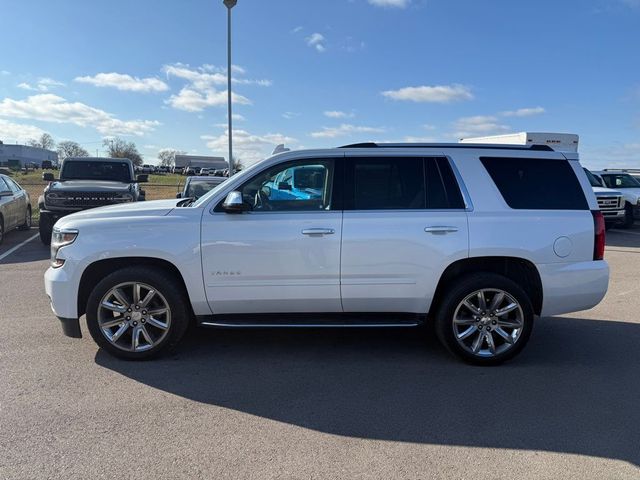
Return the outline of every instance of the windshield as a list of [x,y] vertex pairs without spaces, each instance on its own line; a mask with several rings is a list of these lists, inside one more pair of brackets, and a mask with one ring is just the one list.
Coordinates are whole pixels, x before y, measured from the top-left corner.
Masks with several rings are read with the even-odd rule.
[[590,184],[593,187],[602,187],[602,185],[595,175],[590,172],[589,170],[585,169],[584,169]]
[[132,181],[130,169],[130,164],[127,162],[110,162],[88,161],[74,161],[65,162],[60,176],[61,180],[96,180],[113,181],[125,183],[129,183]]
[[640,188],[640,183],[632,176],[628,174],[603,174],[602,177],[604,181],[609,188]]
[[191,181],[187,186],[184,197],[190,197],[198,199],[207,193],[214,188],[222,183],[223,179],[221,178],[220,180],[214,181],[199,180]]

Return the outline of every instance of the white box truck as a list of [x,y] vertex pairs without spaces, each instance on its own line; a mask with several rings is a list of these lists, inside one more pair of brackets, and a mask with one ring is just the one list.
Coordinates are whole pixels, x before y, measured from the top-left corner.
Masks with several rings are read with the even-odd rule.
[[547,145],[557,151],[577,152],[578,148],[579,136],[575,134],[553,133],[531,132],[520,132],[518,133],[477,137],[463,138],[458,141],[461,143],[486,144],[534,145]]

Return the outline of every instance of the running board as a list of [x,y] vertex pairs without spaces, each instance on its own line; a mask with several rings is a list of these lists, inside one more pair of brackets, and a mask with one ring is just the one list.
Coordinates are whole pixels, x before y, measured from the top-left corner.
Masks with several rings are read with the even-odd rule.
[[380,328],[415,327],[423,324],[423,320],[420,316],[413,314],[395,313],[375,314],[366,313],[344,314],[314,314],[303,313],[297,314],[214,315],[206,316],[196,316],[199,326],[230,328]]

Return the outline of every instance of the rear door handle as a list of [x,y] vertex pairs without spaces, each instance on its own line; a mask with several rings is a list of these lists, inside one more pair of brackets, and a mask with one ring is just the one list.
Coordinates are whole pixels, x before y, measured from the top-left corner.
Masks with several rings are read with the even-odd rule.
[[458,228],[454,226],[429,226],[431,227],[427,227],[423,230],[427,233],[430,233],[436,235],[442,235],[450,233],[454,233],[458,231]]
[[325,228],[310,228],[306,229],[303,229],[301,233],[304,235],[330,235],[335,233],[335,229]]

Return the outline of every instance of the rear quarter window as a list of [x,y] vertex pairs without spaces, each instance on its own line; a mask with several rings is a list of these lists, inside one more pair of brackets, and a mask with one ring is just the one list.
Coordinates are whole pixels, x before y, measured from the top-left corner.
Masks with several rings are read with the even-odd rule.
[[589,210],[588,204],[581,186],[572,168],[567,160],[524,158],[480,157],[481,161],[499,190],[508,206],[515,209],[550,210]]

